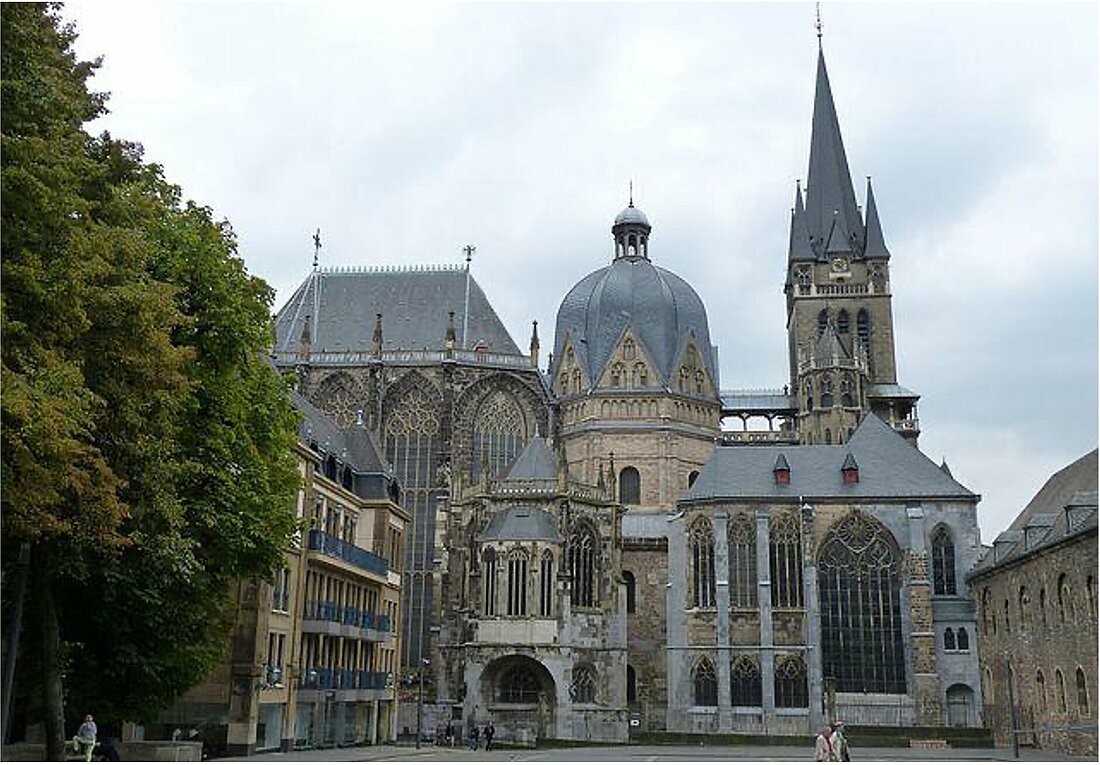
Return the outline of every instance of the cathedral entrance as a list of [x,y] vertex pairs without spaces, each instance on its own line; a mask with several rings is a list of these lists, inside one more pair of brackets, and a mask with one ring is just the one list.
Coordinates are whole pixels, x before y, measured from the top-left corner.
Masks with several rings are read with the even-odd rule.
[[535,745],[539,739],[556,738],[555,717],[556,697],[554,680],[547,668],[540,662],[528,656],[508,655],[494,660],[487,665],[482,675],[482,698],[499,740],[524,745]]

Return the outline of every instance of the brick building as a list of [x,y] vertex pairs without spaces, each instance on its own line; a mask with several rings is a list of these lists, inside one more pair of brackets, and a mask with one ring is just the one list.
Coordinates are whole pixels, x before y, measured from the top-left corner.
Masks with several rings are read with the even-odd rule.
[[[1097,755],[1097,744],[1097,453],[1096,449],[1053,475],[1011,524],[985,550],[975,570],[967,577],[972,597],[980,606],[981,636],[978,644],[987,717],[1001,746],[1010,742],[1013,711],[1020,743],[1054,749],[1073,755]],[[944,645],[957,644],[957,637],[942,633],[936,638]]]

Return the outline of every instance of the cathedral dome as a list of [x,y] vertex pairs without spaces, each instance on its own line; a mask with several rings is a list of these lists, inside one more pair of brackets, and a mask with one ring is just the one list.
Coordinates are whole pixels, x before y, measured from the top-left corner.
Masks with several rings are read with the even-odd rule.
[[611,264],[586,276],[567,293],[558,310],[554,345],[555,375],[561,366],[567,339],[571,341],[578,359],[590,381],[598,378],[628,326],[658,369],[662,384],[668,384],[692,337],[715,387],[718,383],[715,349],[711,347],[706,311],[702,301],[690,285],[671,271],[656,266],[649,260],[647,237],[635,247],[629,236],[648,233],[650,226],[643,213],[632,205],[617,216],[613,229],[616,240],[616,256]]

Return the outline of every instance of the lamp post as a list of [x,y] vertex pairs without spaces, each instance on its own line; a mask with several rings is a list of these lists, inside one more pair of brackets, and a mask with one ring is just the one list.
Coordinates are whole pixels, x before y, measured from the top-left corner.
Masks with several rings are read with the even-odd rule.
[[419,689],[417,711],[417,728],[415,749],[419,749],[421,745],[422,729],[423,698],[424,694],[424,675],[427,667],[430,666],[430,659],[422,657],[421,661],[422,663],[419,669]]

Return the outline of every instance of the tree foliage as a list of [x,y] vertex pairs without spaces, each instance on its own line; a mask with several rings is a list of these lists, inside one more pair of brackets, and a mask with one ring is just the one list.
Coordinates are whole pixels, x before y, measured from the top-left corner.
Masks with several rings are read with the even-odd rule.
[[284,381],[261,356],[270,347],[270,287],[246,271],[229,224],[215,220],[210,209],[186,201],[158,166],[144,162],[140,145],[85,133],[82,125],[103,111],[104,97],[88,91],[87,81],[98,62],[79,62],[71,50],[75,34],[53,5],[0,5],[2,25],[0,119],[2,130],[2,415],[3,542],[6,554],[18,543],[32,543],[33,575],[53,593],[68,667],[47,668],[33,652],[38,638],[21,642],[39,673],[63,669],[70,702],[105,717],[144,720],[211,671],[228,646],[230,579],[268,575],[279,563],[294,524],[292,501],[298,478],[292,455],[295,421]]

